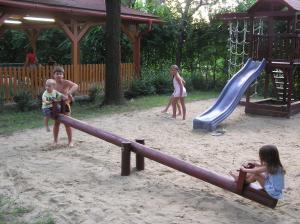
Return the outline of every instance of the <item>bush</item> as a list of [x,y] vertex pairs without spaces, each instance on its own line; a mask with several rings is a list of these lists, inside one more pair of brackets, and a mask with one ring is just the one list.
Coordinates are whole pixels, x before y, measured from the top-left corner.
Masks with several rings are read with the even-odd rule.
[[89,89],[88,91],[89,99],[90,102],[95,102],[97,98],[98,97],[102,94],[100,93],[104,93],[103,92],[102,88],[98,85],[92,85]]
[[155,89],[152,85],[151,81],[148,79],[141,79],[137,80],[134,80],[131,85],[131,86],[127,92],[126,90],[124,94],[126,98],[131,99],[129,98],[134,98],[140,96],[144,96],[148,95],[155,94]]
[[203,76],[198,74],[193,74],[191,77],[191,82],[193,89],[198,90],[204,90],[206,89],[206,85],[205,80]]
[[155,88],[155,92],[158,94],[163,94],[170,93],[172,90],[172,85],[169,77],[165,74],[161,73],[158,73],[153,76],[152,75],[152,80],[151,82],[154,88]]
[[22,111],[27,111],[33,108],[34,104],[34,99],[33,101],[32,96],[30,92],[26,89],[20,89],[17,94],[13,97],[13,99],[16,103],[19,110]]

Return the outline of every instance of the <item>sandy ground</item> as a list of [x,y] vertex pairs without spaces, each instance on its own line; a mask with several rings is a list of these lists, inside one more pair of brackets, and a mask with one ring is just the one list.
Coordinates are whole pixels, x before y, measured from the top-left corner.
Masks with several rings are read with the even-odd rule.
[[[225,134],[218,136],[192,130],[192,119],[211,104],[212,100],[187,103],[188,117],[186,121],[169,119],[170,115],[160,113],[161,108],[107,116],[86,120],[89,124],[122,136],[128,139],[145,138],[146,144],[155,149],[202,167],[227,175],[229,170],[238,168],[246,159],[257,159],[259,146],[271,143],[277,145],[280,151],[282,161],[287,171],[285,197],[274,210],[270,209],[214,186],[176,171],[152,161],[146,159],[146,170],[138,173],[133,169],[130,177],[120,177],[120,148],[75,130],[75,148],[66,148],[66,137],[63,130],[60,141],[61,145],[55,148],[50,146],[52,136],[41,129],[28,130],[6,137],[0,137],[1,146],[0,167],[0,194],[8,196],[35,209],[25,217],[27,222],[33,217],[47,213],[52,215],[57,223],[82,223],[86,224],[101,223],[131,223],[160,223],[164,224],[195,223],[213,224],[228,223],[300,223],[300,141],[300,114],[288,119],[245,115],[243,107],[238,107],[234,112],[222,125]],[[132,161],[133,168],[135,160],[133,156]]]

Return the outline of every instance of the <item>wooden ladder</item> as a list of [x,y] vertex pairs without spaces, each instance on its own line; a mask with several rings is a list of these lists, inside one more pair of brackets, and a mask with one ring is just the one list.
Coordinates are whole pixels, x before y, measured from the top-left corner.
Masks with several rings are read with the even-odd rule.
[[[277,69],[273,69],[271,75],[272,73],[272,79],[274,84],[274,88],[277,99],[285,103],[288,101],[288,92],[290,87],[288,78],[287,77],[282,70]],[[291,100],[292,102],[295,101],[294,90],[294,88],[292,88],[291,96]]]

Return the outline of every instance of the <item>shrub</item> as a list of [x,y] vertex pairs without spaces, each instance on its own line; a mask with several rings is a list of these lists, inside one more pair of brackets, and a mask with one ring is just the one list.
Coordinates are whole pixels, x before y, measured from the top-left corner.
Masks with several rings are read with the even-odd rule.
[[125,91],[124,96],[129,99],[131,98],[135,98],[135,97],[148,95],[155,94],[155,89],[152,85],[150,80],[148,79],[141,79],[137,80],[134,80],[131,85],[128,91]]
[[191,80],[192,86],[195,90],[204,90],[206,89],[206,85],[205,80],[203,76],[198,74],[194,74],[191,76]]
[[151,82],[154,88],[155,88],[155,92],[158,94],[163,94],[170,93],[172,90],[172,85],[169,76],[165,75],[167,74],[160,73],[158,73],[152,76],[152,80]]
[[102,92],[103,94],[103,88],[102,90],[101,86],[97,85],[92,85],[89,89],[88,91],[89,99],[90,102],[95,102],[97,98],[97,97],[101,95]]
[[16,103],[19,110],[22,111],[27,111],[33,108],[34,102],[34,101],[30,92],[26,89],[20,89],[17,94],[13,97],[13,99]]

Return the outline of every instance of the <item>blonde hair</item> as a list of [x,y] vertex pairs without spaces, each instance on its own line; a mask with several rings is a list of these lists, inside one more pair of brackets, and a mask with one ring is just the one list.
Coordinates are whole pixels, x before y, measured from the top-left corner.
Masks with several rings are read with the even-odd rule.
[[56,86],[54,85],[56,85],[56,81],[53,79],[47,79],[46,81],[46,85]]
[[174,64],[175,65],[171,65],[171,69],[175,69],[176,70],[179,72],[179,67],[178,66]]

